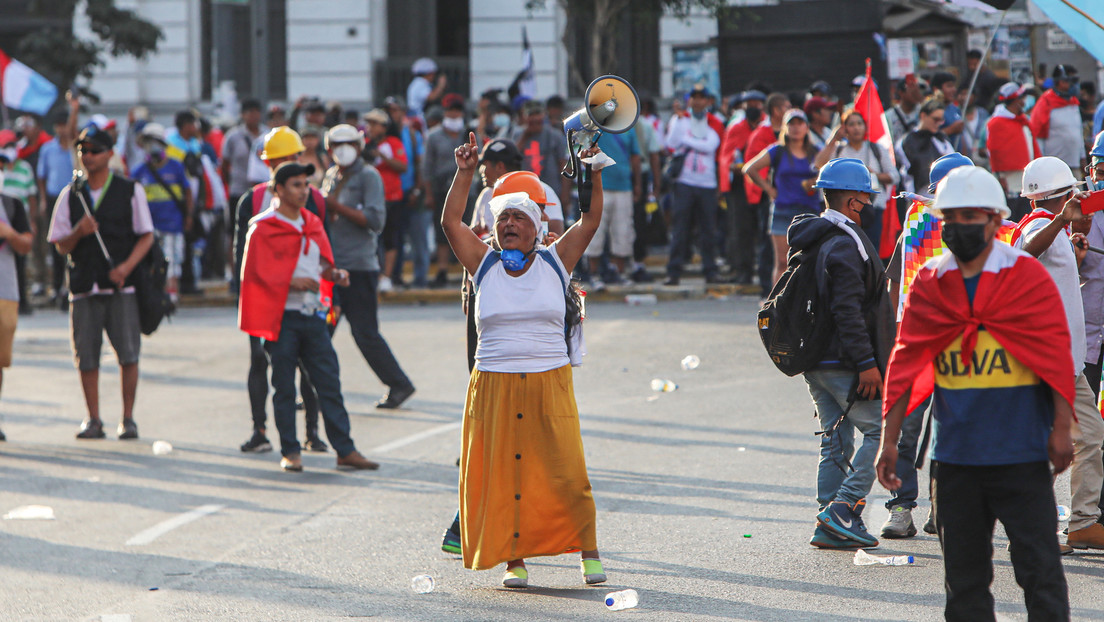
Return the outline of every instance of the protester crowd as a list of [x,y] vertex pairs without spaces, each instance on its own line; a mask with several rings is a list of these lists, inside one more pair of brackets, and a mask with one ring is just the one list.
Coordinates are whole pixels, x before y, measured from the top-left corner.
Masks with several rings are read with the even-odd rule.
[[[1086,251],[1104,247],[1104,217],[1082,214],[1084,176],[1093,190],[1104,187],[1103,114],[1071,65],[1057,65],[1037,90],[982,72],[973,91],[949,73],[905,77],[892,86],[894,104],[885,114],[891,148],[869,139],[873,118],[853,102],[867,77],[856,77],[847,103],[823,80],[792,96],[758,83],[724,101],[699,84],[673,103],[672,116],[662,119],[652,98],[642,98],[640,121],[626,134],[604,133],[587,156],[602,152],[614,159],[581,191],[561,173],[570,156],[563,131],[564,98],[534,99],[511,88],[484,92],[474,105],[452,92],[431,59],[418,59],[406,95],[391,95],[365,114],[304,96],[289,109],[245,99],[239,122],[222,129],[193,109],[180,110],[168,129],[135,106],[124,123],[95,114],[81,125],[78,99],[44,131],[31,115],[0,131],[4,207],[0,217],[0,368],[10,366],[12,335],[32,296],[69,310],[74,356],[89,411],[76,437],[105,438],[98,402],[98,370],[104,331],[118,356],[124,383],[119,439],[139,437],[133,414],[140,348],[134,271],[155,243],[167,260],[169,296],[196,291],[200,279],[226,280],[239,296],[239,327],[249,335],[252,432],[242,452],[272,451],[266,428],[269,367],[283,470],[302,471],[301,451],[329,451],[317,430],[320,417],[340,468],[376,469],[352,442],[331,337],[344,316],[367,364],[389,389],[376,407],[398,409],[416,390],[378,329],[378,296],[405,287],[448,287],[453,263],[463,265],[472,386],[465,414],[460,511],[443,544],[475,569],[507,562],[506,586],[528,585],[524,557],[580,549],[586,582],[604,582],[570,376],[578,352],[572,344],[571,274],[596,291],[627,280],[651,281],[645,262],[652,246],[667,246],[665,286],[677,286],[697,250],[705,283],[734,282],[767,295],[807,255],[826,277],[814,283],[833,319],[821,357],[803,372],[823,430],[813,546],[834,549],[878,546],[861,517],[875,477],[893,492],[881,538],[914,537],[913,511],[921,498],[915,470],[928,449],[919,435],[930,409],[932,480],[955,498],[930,491],[932,509],[923,530],[940,534],[947,560],[948,619],[975,619],[986,606],[986,531],[1000,518],[1014,545],[1013,561],[1032,610],[1061,618],[1066,589],[1057,555],[1072,548],[1104,548],[1104,422],[1097,407],[1104,343],[1104,262]],[[909,283],[902,283],[903,225],[910,210],[926,210],[942,219],[942,251]],[[501,492],[500,511],[535,511],[517,501],[533,492],[563,506],[567,527],[512,534],[482,501]],[[542,452],[573,456],[561,487],[546,490],[536,481],[503,482],[484,459],[508,464]],[[505,448],[483,414],[500,411],[513,438],[526,412],[539,422],[546,406],[574,423]],[[1072,464],[1073,509],[1067,544],[1058,545],[1048,459],[1058,472]],[[518,307],[518,287],[540,293],[539,308]],[[297,393],[306,417],[305,443],[300,444],[295,422]],[[999,442],[978,436],[985,427],[1007,430]],[[995,237],[1010,228],[1009,246]]]

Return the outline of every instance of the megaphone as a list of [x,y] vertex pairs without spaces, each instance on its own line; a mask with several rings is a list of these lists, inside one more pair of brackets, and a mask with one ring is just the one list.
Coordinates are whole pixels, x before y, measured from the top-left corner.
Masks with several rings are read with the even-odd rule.
[[594,80],[587,88],[584,97],[585,105],[566,119],[563,126],[566,134],[571,158],[563,173],[567,178],[575,178],[578,171],[578,151],[590,148],[603,132],[624,133],[633,127],[638,120],[640,108],[639,99],[633,86],[623,78],[612,75],[604,75]]

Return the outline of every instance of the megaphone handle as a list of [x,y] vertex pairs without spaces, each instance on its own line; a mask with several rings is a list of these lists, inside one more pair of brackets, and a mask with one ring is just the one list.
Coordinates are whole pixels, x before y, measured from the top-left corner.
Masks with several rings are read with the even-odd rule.
[[580,213],[585,213],[589,212],[591,206],[592,188],[592,170],[590,164],[583,164],[582,167],[577,169],[578,177],[578,187],[579,207]]

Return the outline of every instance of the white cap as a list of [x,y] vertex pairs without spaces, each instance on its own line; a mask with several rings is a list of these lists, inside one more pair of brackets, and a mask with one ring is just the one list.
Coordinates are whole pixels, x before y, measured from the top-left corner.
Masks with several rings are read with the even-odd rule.
[[1022,179],[1022,189],[1021,196],[1035,200],[1044,200],[1065,194],[1082,183],[1075,178],[1069,166],[1061,159],[1051,156],[1042,156],[1032,161],[1025,167]]
[[167,144],[165,132],[165,128],[160,124],[151,122],[144,125],[139,135],[143,138],[150,138],[155,139]]
[[998,101],[1003,102],[1009,101],[1017,98],[1023,95],[1026,91],[1026,87],[1020,85],[1014,82],[1008,82],[1001,86],[998,91]]
[[430,58],[423,57],[414,61],[411,70],[414,75],[423,75],[437,72],[438,67],[435,61]]
[[501,195],[494,197],[490,200],[489,205],[494,221],[497,221],[501,213],[508,209],[515,209],[523,212],[532,220],[537,231],[541,231],[541,216],[542,212],[540,208],[535,202],[531,200],[528,194],[524,192],[516,192]]
[[938,184],[932,208],[936,215],[942,217],[942,210],[961,208],[987,209],[999,213],[1002,218],[1007,218],[1011,212],[1007,205],[1004,191],[998,180],[990,173],[984,169],[976,166],[963,166],[951,170]]

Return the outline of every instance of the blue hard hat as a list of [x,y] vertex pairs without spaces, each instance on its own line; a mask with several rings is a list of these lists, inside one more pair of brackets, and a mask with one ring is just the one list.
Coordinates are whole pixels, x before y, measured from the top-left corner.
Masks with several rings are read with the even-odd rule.
[[973,166],[974,164],[970,158],[957,152],[953,152],[939,158],[932,163],[929,173],[929,183],[928,191],[934,193],[939,182],[953,169],[963,166]]
[[1096,158],[1104,158],[1104,130],[1096,135],[1090,154],[1090,156]]
[[874,194],[870,178],[870,173],[863,161],[855,158],[838,158],[830,160],[821,170],[813,187],[828,190],[848,190]]

